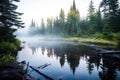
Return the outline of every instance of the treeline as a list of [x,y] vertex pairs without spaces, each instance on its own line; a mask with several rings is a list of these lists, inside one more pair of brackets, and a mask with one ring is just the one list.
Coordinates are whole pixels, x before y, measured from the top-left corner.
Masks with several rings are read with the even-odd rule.
[[79,10],[76,7],[75,0],[73,0],[73,3],[66,17],[63,9],[61,9],[58,17],[54,18],[47,18],[46,25],[45,22],[42,18],[41,20],[41,24],[39,27],[34,20],[31,21],[30,30],[29,30],[31,34],[44,34],[42,35],[49,34],[53,34],[65,36],[69,35],[70,36],[77,36],[79,37],[88,36],[99,33],[104,35],[106,37],[111,38],[113,35],[110,33],[119,33],[120,31],[120,6],[118,0],[102,0],[98,8],[99,9],[95,9],[94,4],[95,3],[91,0],[88,7],[88,12],[87,17],[83,18],[81,18]]

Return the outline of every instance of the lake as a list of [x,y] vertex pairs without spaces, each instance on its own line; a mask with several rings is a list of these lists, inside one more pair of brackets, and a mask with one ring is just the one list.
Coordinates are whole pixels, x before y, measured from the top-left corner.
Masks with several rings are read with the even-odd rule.
[[[23,48],[22,50],[18,52],[17,59],[19,62],[24,60],[27,62],[29,62],[29,65],[34,67],[41,72],[50,77],[56,80],[120,80],[120,59],[119,59],[103,56],[98,55],[98,53],[99,51],[95,49],[93,45],[77,42],[64,41],[54,40],[45,40],[39,39],[29,38],[27,39],[20,39],[26,43],[22,43]],[[29,74],[36,77],[37,78],[44,79],[44,78],[34,71],[30,69],[29,70]]]

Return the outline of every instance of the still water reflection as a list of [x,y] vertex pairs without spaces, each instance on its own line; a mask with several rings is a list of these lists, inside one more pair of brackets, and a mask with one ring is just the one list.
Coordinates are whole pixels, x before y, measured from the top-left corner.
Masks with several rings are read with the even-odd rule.
[[[36,42],[30,43],[32,42],[27,42],[24,44],[24,48],[20,51],[18,53],[18,61],[22,61],[25,60],[25,61],[30,63],[30,65],[37,67],[38,67],[44,64],[51,64],[43,69],[37,69],[39,70],[43,73],[55,79],[56,80],[62,79],[63,80],[120,80],[120,64],[119,59],[111,59],[106,57],[102,57],[96,54],[97,52],[96,50],[91,47],[84,45],[77,45],[73,43],[63,43],[53,42],[49,42],[45,41],[47,42]],[[37,78],[41,77],[35,72],[31,72],[30,74],[36,76]]]

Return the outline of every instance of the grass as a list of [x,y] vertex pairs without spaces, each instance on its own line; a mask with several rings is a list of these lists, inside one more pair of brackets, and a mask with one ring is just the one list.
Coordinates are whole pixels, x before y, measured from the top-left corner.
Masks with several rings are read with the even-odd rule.
[[66,40],[79,41],[89,43],[103,44],[104,44],[108,45],[106,44],[114,45],[120,45],[120,32],[115,33],[109,32],[104,32],[102,33],[97,33],[89,35],[83,35],[80,37],[74,37],[68,36],[70,37],[65,37],[65,41]]
[[[118,41],[115,39],[109,39],[111,40],[100,37],[97,37],[95,34],[95,36],[83,37],[85,38],[81,37],[75,37],[71,36],[63,37],[53,37],[55,36],[51,37],[48,37],[43,39],[43,40],[48,41],[65,41],[63,40],[67,41],[65,40],[72,41],[78,41],[88,43],[102,44],[107,45],[118,45]],[[98,36],[99,36],[99,35],[98,34]]]
[[83,42],[92,43],[101,44],[105,44],[115,45],[119,44],[115,41],[113,41],[102,39],[98,39],[86,38],[74,37],[68,37],[70,38],[65,38],[65,40],[80,41]]

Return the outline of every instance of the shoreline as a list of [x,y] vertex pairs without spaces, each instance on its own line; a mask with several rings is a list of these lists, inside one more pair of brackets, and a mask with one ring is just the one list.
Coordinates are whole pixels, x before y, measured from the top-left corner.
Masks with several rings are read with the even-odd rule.
[[97,44],[100,45],[98,44],[103,45],[112,45],[117,46],[118,44],[118,42],[117,41],[113,41],[102,39],[97,39],[87,38],[73,37],[51,37],[47,38],[43,38],[38,40],[47,41],[64,41],[77,42],[88,43],[93,44]]

